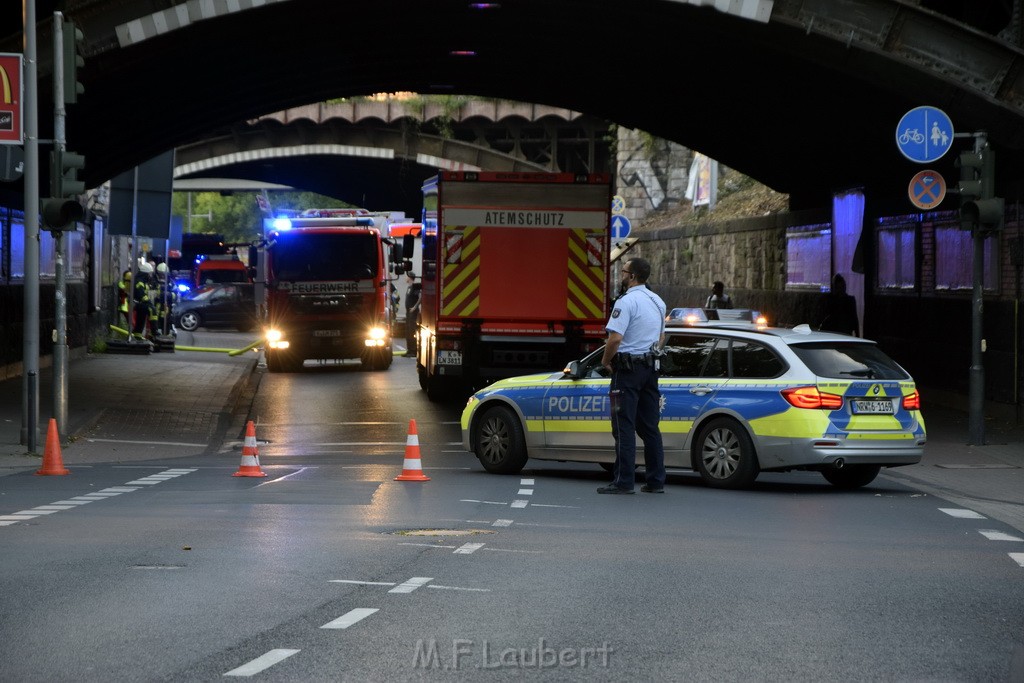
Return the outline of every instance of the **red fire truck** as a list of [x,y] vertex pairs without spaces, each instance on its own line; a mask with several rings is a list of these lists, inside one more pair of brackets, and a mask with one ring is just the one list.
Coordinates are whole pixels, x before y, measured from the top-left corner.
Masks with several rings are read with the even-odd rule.
[[611,184],[608,174],[444,172],[424,183],[421,308],[416,359],[420,384],[432,399],[485,385],[495,379],[529,373],[555,370],[599,347],[605,339],[609,294]]
[[298,217],[274,220],[259,251],[257,275],[257,302],[264,306],[267,324],[265,351],[269,372],[299,371],[305,359],[340,359],[359,358],[366,369],[385,370],[392,364],[392,323],[388,297],[390,241],[370,216],[343,216],[339,217]]

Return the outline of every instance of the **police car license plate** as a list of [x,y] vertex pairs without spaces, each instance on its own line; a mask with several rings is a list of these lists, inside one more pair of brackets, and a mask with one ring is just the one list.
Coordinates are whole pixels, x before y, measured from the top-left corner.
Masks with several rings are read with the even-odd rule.
[[860,414],[894,414],[895,410],[892,400],[854,400],[853,403],[854,412]]
[[462,356],[461,351],[439,350],[437,353],[437,364],[439,365],[454,366],[462,364]]
[[336,337],[341,336],[341,331],[336,329],[331,330],[316,330],[312,333],[314,337]]

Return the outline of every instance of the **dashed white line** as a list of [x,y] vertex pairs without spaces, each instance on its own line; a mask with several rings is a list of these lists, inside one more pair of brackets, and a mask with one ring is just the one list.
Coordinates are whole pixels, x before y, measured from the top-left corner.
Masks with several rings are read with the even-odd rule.
[[530,479],[525,478],[521,480],[520,485],[523,486],[533,486],[535,483],[535,479],[529,478]]
[[534,507],[560,508],[577,508],[580,506],[564,505],[548,504],[544,504],[532,503],[531,505]]
[[528,504],[528,500],[514,500],[511,504],[511,508],[525,508]]
[[1017,537],[1006,533],[993,530],[979,530],[979,532],[989,540],[998,541],[1003,541],[1024,542],[1024,538]]
[[237,668],[223,674],[224,676],[247,677],[255,675],[297,653],[301,650],[295,649],[273,649],[253,660]]
[[1022,567],[1024,567],[1024,553],[1009,553],[1009,555],[1016,563]]
[[351,580],[330,580],[327,582],[346,583],[351,584],[366,585],[389,586],[394,586],[397,585],[393,582],[375,582],[371,581]]
[[506,527],[511,526],[514,522],[514,520],[506,519],[498,519],[493,522],[492,526],[499,527]]
[[533,489],[528,489],[522,488],[518,490],[517,495],[526,495],[528,496],[533,495],[534,491]]
[[507,502],[491,501],[480,500],[470,499],[460,499],[459,503],[460,502],[478,503],[482,504],[501,505],[503,506],[508,504]]
[[69,509],[77,506],[75,505],[68,505],[48,504],[50,505],[37,506],[36,510],[48,510],[59,511]]
[[953,517],[965,519],[987,519],[982,515],[969,509],[953,508],[955,509],[939,508],[940,511]]
[[410,593],[433,580],[432,577],[412,577],[412,578],[396,586],[389,591],[389,593]]
[[354,624],[379,611],[379,608],[356,608],[324,625],[319,628],[324,629],[346,629]]
[[453,554],[471,554],[485,545],[484,543],[466,543],[456,549],[455,549]]
[[426,547],[446,549],[454,549],[458,546],[450,545],[441,545],[429,543],[402,542],[401,542],[397,545]]
[[452,590],[459,591],[476,592],[491,592],[491,589],[490,589],[459,587],[438,585],[434,584],[431,584],[426,587],[433,589]]

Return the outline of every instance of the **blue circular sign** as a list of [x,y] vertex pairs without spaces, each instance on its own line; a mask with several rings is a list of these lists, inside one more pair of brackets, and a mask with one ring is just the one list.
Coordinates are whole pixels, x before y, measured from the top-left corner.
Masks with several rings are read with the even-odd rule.
[[895,137],[898,149],[907,159],[919,163],[929,163],[942,157],[951,147],[954,137],[953,125],[949,117],[940,109],[929,106],[922,106],[911,110],[902,117],[896,129]]
[[613,215],[611,223],[612,233],[612,239],[623,239],[627,237],[631,229],[631,224],[628,218],[623,215]]

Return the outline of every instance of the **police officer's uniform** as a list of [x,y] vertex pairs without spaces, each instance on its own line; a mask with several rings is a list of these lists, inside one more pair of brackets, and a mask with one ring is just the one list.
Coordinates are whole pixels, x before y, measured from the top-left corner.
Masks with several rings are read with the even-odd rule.
[[621,334],[622,338],[617,354],[613,357],[611,386],[612,428],[616,446],[616,463],[612,485],[631,492],[634,488],[636,437],[638,433],[644,444],[646,486],[654,490],[662,490],[665,483],[664,453],[659,425],[661,397],[657,382],[657,357],[654,352],[664,329],[666,304],[644,284],[630,287],[616,302],[605,329]]

